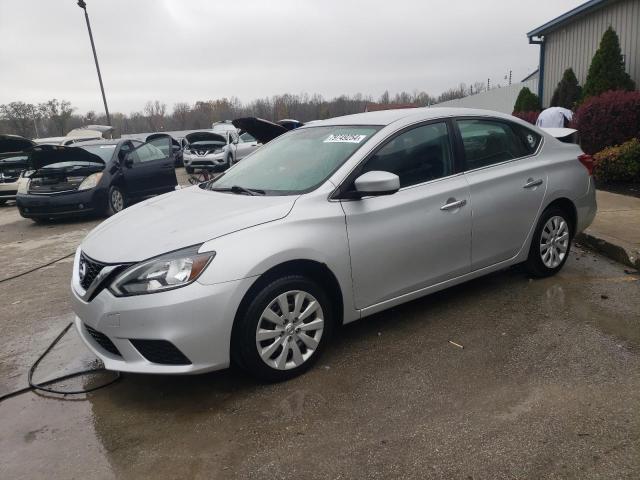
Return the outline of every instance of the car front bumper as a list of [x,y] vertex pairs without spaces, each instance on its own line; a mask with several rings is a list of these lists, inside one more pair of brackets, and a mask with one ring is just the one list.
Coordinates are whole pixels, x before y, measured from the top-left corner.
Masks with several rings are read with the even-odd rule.
[[13,182],[0,182],[0,200],[14,200],[16,197],[18,185],[17,181]]
[[184,157],[183,162],[185,167],[200,168],[222,168],[227,166],[227,160],[223,153],[218,155],[194,156]]
[[53,194],[24,194],[20,193],[16,197],[17,206],[21,215],[26,218],[46,218],[70,216],[89,214],[102,210],[106,205],[106,195],[102,190],[90,189],[89,190],[68,192]]
[[[158,293],[118,298],[105,288],[89,302],[81,298],[77,272],[79,259],[79,251],[75,259],[71,287],[72,307],[76,315],[75,326],[81,338],[93,353],[103,361],[107,369],[126,372],[166,374],[192,374],[227,368],[230,363],[230,345],[232,328],[238,306],[255,278],[250,278],[205,286],[197,282],[181,288]],[[137,348],[140,340],[149,341],[174,346],[188,361],[178,365],[164,362],[156,357],[150,356],[148,351]],[[117,353],[104,348],[105,337],[115,347]],[[209,268],[216,268],[214,263]]]

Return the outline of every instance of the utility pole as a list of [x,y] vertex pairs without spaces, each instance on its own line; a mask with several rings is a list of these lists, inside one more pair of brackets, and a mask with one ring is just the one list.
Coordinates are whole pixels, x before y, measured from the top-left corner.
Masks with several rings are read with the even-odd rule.
[[100,70],[96,51],[89,19],[88,14],[86,8],[86,4],[84,0],[78,0],[77,4],[80,8],[84,10],[85,17],[89,35],[94,58],[98,76],[101,92],[105,110],[108,125],[111,126],[111,121],[106,99],[105,93],[104,89]]

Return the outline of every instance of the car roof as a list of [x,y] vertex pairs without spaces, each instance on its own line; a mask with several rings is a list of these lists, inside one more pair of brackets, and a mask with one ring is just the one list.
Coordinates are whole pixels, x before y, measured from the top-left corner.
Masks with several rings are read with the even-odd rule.
[[387,110],[354,114],[314,122],[309,128],[320,126],[347,125],[367,125],[386,126],[398,121],[403,120],[409,121],[412,120],[417,121],[459,116],[489,116],[503,118],[513,119],[513,117],[494,111],[464,108],[426,107],[422,108],[416,108]]

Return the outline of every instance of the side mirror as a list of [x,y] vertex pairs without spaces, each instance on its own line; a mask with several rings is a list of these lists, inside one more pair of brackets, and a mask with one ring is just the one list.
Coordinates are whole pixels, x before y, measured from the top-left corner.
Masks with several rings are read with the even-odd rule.
[[177,153],[181,151],[181,147],[177,145],[172,145],[172,153],[176,154]]
[[367,196],[373,196],[390,195],[396,193],[400,188],[400,180],[398,176],[392,173],[384,171],[370,171],[359,176],[354,183],[356,192],[358,193],[360,197]]
[[134,162],[132,157],[130,154],[126,154],[124,158],[123,165],[128,168],[130,168],[132,167]]

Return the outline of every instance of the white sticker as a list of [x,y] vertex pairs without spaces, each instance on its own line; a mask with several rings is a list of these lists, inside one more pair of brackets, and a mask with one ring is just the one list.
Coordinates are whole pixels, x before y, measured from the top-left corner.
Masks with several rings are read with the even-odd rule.
[[368,136],[367,135],[357,134],[333,134],[326,138],[323,143],[359,143]]
[[105,149],[113,149],[117,146],[115,145],[102,145],[98,148]]

